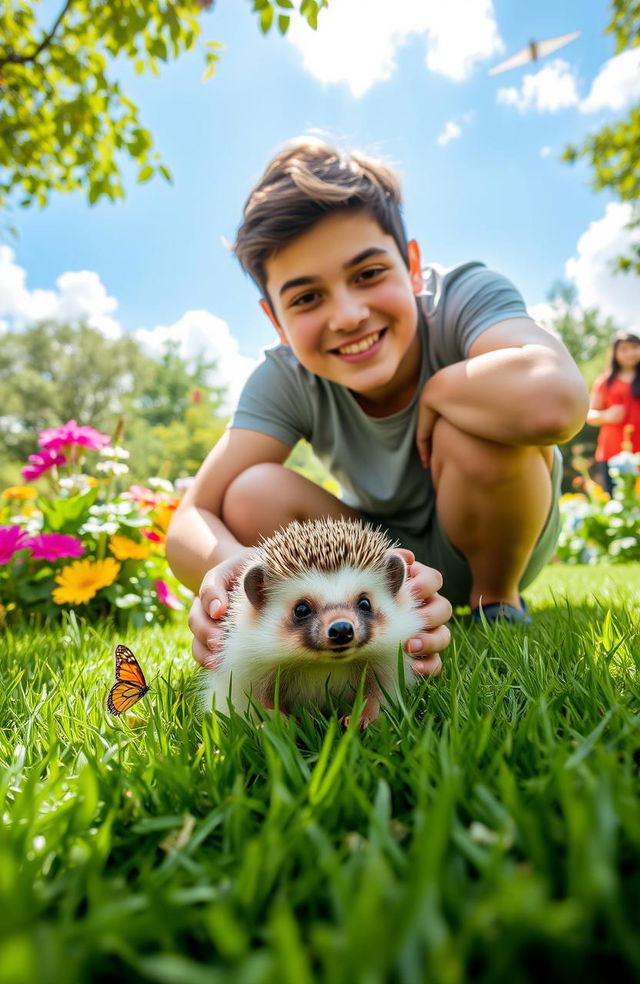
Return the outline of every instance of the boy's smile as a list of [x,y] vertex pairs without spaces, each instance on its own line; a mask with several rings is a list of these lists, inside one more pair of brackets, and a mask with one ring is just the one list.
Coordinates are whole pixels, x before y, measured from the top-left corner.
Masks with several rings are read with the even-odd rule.
[[290,345],[302,365],[313,373],[349,388],[367,412],[381,416],[396,412],[411,401],[420,373],[421,347],[416,328],[418,319],[415,295],[422,287],[419,252],[416,243],[409,244],[410,269],[406,265],[392,236],[385,233],[366,209],[336,211],[319,220],[309,231],[299,236],[265,263],[267,288],[273,311],[265,300],[261,304],[274,324],[282,342]]

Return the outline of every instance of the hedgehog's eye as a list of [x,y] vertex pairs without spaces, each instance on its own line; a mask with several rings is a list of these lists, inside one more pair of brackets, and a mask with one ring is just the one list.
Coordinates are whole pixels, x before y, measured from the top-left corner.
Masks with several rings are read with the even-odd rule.
[[311,605],[305,600],[299,600],[293,608],[293,616],[298,621],[302,621],[308,618],[312,613]]
[[372,612],[372,605],[370,600],[366,595],[362,595],[358,600],[357,605],[357,610],[364,612]]

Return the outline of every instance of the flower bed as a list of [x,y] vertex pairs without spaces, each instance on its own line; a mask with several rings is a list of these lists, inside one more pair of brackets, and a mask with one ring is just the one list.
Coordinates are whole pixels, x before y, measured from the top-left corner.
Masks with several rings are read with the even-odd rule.
[[581,474],[580,484],[583,492],[563,496],[560,503],[563,524],[555,558],[568,563],[628,562],[640,560],[640,454],[625,450],[609,461],[609,467],[615,483],[614,496],[610,497],[588,476],[586,460],[575,459],[573,465]]
[[169,617],[173,611],[182,610],[190,594],[171,575],[165,557],[165,543],[169,522],[180,498],[173,484],[162,478],[149,478],[147,485],[122,486],[127,474],[129,452],[92,428],[69,421],[62,426],[40,432],[38,453],[29,456],[29,463],[21,473],[26,482],[47,481],[46,492],[30,485],[8,487],[0,495],[0,621],[31,615],[58,616],[65,610],[76,609],[89,616],[115,615],[118,622],[138,626]]

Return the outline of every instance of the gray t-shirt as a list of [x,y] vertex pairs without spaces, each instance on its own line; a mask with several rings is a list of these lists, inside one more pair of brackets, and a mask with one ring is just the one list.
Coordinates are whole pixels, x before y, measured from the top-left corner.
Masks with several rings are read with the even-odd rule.
[[277,345],[264,351],[266,356],[246,382],[230,426],[255,430],[270,435],[292,447],[301,438],[308,440],[317,456],[342,486],[344,502],[401,534],[418,536],[427,528],[434,509],[435,497],[429,470],[423,469],[416,449],[415,430],[418,397],[424,383],[438,370],[466,358],[472,341],[487,327],[509,318],[528,316],[523,299],[508,279],[475,261],[448,270],[434,264],[424,270],[425,290],[418,298],[418,329],[423,344],[420,383],[410,404],[400,411],[384,418],[367,416],[347,388],[316,375],[302,367],[289,346]]

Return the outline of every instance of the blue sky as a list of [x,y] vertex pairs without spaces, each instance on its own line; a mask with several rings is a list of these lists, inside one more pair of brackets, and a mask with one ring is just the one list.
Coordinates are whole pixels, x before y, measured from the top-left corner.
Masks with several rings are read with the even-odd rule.
[[[160,179],[137,186],[134,169],[126,167],[126,202],[89,207],[81,196],[55,196],[46,209],[13,212],[20,238],[0,249],[0,323],[20,323],[39,314],[62,317],[82,313],[108,333],[133,332],[153,350],[167,337],[181,337],[186,356],[204,346],[219,357],[223,374],[237,385],[263,347],[272,341],[272,330],[257,306],[257,293],[221,241],[233,239],[245,197],[273,151],[285,139],[312,128],[335,135],[344,143],[383,155],[398,166],[403,178],[407,231],[420,242],[424,258],[448,265],[477,258],[511,277],[540,318],[550,286],[559,278],[573,279],[583,305],[597,305],[623,323],[638,322],[639,281],[610,275],[609,260],[629,239],[624,206],[590,190],[588,167],[564,165],[557,159],[563,147],[612,120],[640,98],[640,52],[614,58],[612,36],[604,34],[610,12],[604,0],[542,0],[537,5],[511,0],[334,0],[320,18],[317,36],[301,23],[284,40],[275,32],[263,38],[247,0],[218,0],[203,20],[203,37],[225,44],[215,78],[202,84],[203,48],[164,68],[160,79],[134,76],[127,64],[116,67],[123,88],[137,103],[175,180],[171,187]],[[528,42],[577,30],[582,37],[556,54],[526,67],[489,78],[487,69]]]

